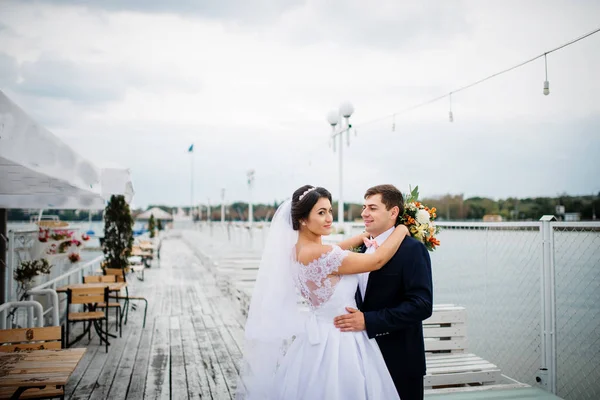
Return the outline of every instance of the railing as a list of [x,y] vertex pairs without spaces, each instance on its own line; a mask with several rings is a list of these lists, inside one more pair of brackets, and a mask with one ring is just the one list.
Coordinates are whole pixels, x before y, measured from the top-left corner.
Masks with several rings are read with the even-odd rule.
[[[56,295],[56,288],[62,286],[73,283],[79,283],[83,282],[83,275],[92,274],[95,270],[99,268],[104,258],[103,256],[99,256],[75,268],[74,268],[63,274],[44,283],[34,287],[27,292],[30,299],[32,299],[40,295],[48,295],[47,289],[51,289]],[[43,313],[44,317],[51,312],[53,326],[54,325],[60,325],[60,301],[53,300],[49,302],[44,302],[46,307]]]
[[0,329],[7,329],[6,323],[8,314],[10,310],[17,309],[25,309],[27,312],[27,323],[26,327],[30,328],[33,327],[43,327],[43,309],[41,304],[35,301],[21,301],[19,302],[10,302],[0,305]]

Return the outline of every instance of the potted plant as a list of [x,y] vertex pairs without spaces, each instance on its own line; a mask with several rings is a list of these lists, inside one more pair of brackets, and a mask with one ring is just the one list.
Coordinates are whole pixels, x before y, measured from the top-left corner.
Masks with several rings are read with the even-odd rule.
[[33,280],[38,276],[50,273],[52,266],[45,257],[44,259],[39,259],[21,262],[18,268],[15,269],[13,276],[18,285],[19,301],[22,301],[25,297],[27,292],[32,286]]
[[156,228],[155,224],[155,220],[153,214],[151,214],[148,224],[149,236],[150,238],[154,238],[155,236],[155,228]]
[[103,266],[110,268],[125,268],[128,264],[128,257],[130,256],[133,243],[133,219],[130,212],[129,206],[125,200],[124,196],[118,195],[113,195],[106,207],[104,217],[105,221],[104,232],[104,238],[102,242],[102,246],[105,259]]

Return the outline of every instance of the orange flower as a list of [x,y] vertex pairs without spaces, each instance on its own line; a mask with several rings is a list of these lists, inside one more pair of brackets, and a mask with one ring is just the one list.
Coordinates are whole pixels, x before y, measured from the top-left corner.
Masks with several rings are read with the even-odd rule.
[[432,236],[428,238],[428,241],[434,246],[438,246],[440,245],[440,241],[434,237]]
[[416,207],[420,207],[419,208],[421,207],[421,203],[419,202],[415,202]]

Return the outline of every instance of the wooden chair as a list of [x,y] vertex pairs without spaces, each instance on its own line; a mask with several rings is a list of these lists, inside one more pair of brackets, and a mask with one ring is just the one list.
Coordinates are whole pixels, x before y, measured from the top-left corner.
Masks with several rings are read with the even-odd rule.
[[[88,322],[88,329],[87,327],[88,336],[91,340],[91,329],[92,323],[97,328],[96,324],[99,324],[99,329],[96,329],[102,345],[103,340],[106,346],[106,352],[108,352],[108,308],[104,308],[104,312],[100,311],[96,311],[97,303],[109,303],[108,287],[102,288],[89,288],[67,289],[66,333],[65,342],[67,347],[77,342],[85,335],[85,331],[72,342],[69,342],[69,338],[70,324],[80,322]],[[84,306],[84,312],[70,312],[70,306],[78,304]],[[106,330],[102,332],[102,322],[105,322]]]
[[[116,325],[116,329],[119,333],[119,336],[122,337],[122,323],[123,311],[119,302],[119,298],[117,294],[117,302],[108,302],[108,309],[115,309]],[[90,275],[83,278],[84,283],[116,283],[116,277],[109,275]],[[102,302],[95,305],[97,306],[95,307],[103,309],[107,307],[107,303]],[[109,294],[109,298],[111,297]]]
[[[12,352],[57,349],[62,349],[62,330],[60,326],[48,327],[0,330],[0,352]],[[31,388],[24,391],[18,398],[21,399],[32,399],[59,398],[64,399],[64,387],[60,386],[50,386],[43,389],[35,388]],[[14,396],[18,389],[17,387],[5,387],[0,389],[0,399],[9,399]]]
[[[148,303],[147,299],[143,297],[137,296],[130,296],[128,291],[128,287],[126,285],[125,290],[125,296],[109,296],[112,298],[117,298],[125,300],[124,309],[125,317],[124,324],[127,324],[128,317],[129,301],[141,301],[145,302],[144,316],[143,321],[143,326],[145,328]],[[104,268],[105,275],[112,275],[116,277],[116,282],[126,282],[126,275],[124,270],[120,268]]]

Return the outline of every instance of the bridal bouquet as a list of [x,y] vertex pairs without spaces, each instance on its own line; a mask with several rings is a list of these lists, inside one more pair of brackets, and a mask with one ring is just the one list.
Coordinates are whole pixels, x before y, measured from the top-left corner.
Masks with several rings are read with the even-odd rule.
[[409,192],[410,193],[405,200],[405,207],[404,214],[399,217],[400,222],[407,226],[412,236],[423,243],[429,251],[433,251],[436,247],[440,245],[440,241],[434,236],[441,231],[439,227],[435,226],[434,221],[437,216],[435,207],[431,208],[428,207],[418,201],[418,185]]

